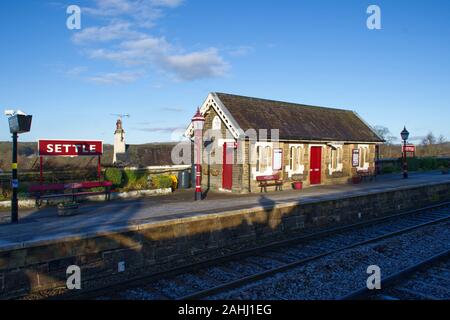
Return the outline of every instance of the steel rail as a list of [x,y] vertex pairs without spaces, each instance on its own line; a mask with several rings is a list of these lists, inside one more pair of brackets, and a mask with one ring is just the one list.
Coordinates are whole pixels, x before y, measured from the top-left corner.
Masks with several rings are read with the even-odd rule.
[[442,218],[436,219],[428,222],[422,223],[396,231],[392,232],[376,237],[336,249],[325,252],[318,255],[306,258],[261,272],[229,282],[191,294],[182,297],[176,300],[192,300],[204,298],[210,296],[237,288],[259,280],[261,280],[276,274],[305,264],[336,253],[355,248],[356,247],[373,243],[396,236],[428,226],[450,220],[450,216]]
[[[387,277],[381,281],[382,287],[381,291],[386,288],[391,288],[408,278],[415,273],[420,270],[424,268],[446,259],[450,256],[450,250],[446,250],[428,258],[423,260],[409,267],[402,269],[402,270]],[[362,287],[344,296],[341,297],[337,300],[361,300],[366,298],[373,294],[380,293],[382,292],[379,290],[370,290],[366,287]]]
[[[393,220],[427,211],[433,211],[443,207],[450,207],[450,201],[441,203],[420,208],[401,212],[396,214],[390,215],[342,226],[331,228],[317,232],[313,232],[294,238],[279,241],[253,248],[246,249],[203,261],[193,263],[151,274],[141,275],[108,285],[102,286],[98,288],[87,289],[80,292],[71,292],[56,296],[47,297],[47,299],[88,299],[97,297],[112,292],[116,292],[120,290],[125,290],[137,286],[142,286],[142,282],[155,281],[164,278],[175,276],[195,270],[231,261],[264,252],[269,249],[274,249],[297,244],[335,234],[368,226],[373,226],[388,221]],[[86,287],[83,283],[98,281],[109,278],[110,275],[84,280],[81,287]],[[312,257],[316,259],[332,253],[326,253]],[[25,297],[34,294],[39,296],[39,292],[27,294]],[[303,262],[304,263],[313,258],[305,258]],[[55,288],[45,291],[57,290],[62,288]],[[363,245],[360,243],[352,246]],[[286,269],[291,267],[284,266]],[[183,298],[189,298],[188,296]]]

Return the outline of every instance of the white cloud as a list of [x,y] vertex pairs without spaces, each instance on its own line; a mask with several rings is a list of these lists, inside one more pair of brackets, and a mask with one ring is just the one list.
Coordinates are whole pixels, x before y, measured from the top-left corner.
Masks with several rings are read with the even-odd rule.
[[136,128],[136,130],[152,133],[158,132],[167,133],[171,133],[177,135],[180,133],[180,130],[184,135],[185,129],[186,131],[185,126],[181,125],[177,127],[175,126],[169,127],[171,126],[165,127],[160,127],[140,128]]
[[228,52],[231,56],[245,56],[253,52],[254,51],[253,47],[249,46],[238,46],[238,47],[230,49]]
[[103,59],[113,61],[126,66],[135,65],[151,65],[165,72],[174,74],[178,80],[193,80],[197,79],[224,76],[229,69],[229,66],[219,54],[218,49],[212,48],[202,51],[197,51],[185,54],[177,53],[175,49],[163,38],[153,38],[148,36],[145,38],[127,41],[122,42],[117,49],[112,50],[104,49],[90,50],[89,57],[97,59]]
[[122,42],[116,49],[97,49],[89,51],[89,57],[97,59],[103,59],[113,61],[125,65],[149,64],[155,61],[157,56],[163,56],[170,51],[171,45],[163,38],[144,37],[146,38]]
[[95,76],[90,77],[86,80],[99,84],[113,84],[126,83],[130,83],[135,81],[143,76],[143,74],[139,72],[129,72],[127,71],[125,72],[109,73],[99,74]]
[[154,6],[167,7],[173,8],[177,7],[183,3],[185,1],[183,0],[150,0]]
[[130,24],[125,22],[117,22],[119,23],[111,24],[106,26],[98,27],[91,27],[83,29],[79,32],[75,33],[72,39],[74,43],[78,44],[82,44],[92,42],[108,42],[113,40],[117,40],[127,38],[137,38],[143,36],[142,33],[130,30]]
[[182,4],[184,0],[95,0],[95,6],[83,8],[83,12],[96,16],[105,17],[111,17],[126,16],[136,21],[141,27],[151,27],[154,25],[154,21],[161,17],[163,8],[175,8]]
[[181,55],[173,55],[165,58],[165,64],[167,69],[174,72],[177,76],[179,78],[183,80],[192,80],[204,78],[224,76],[229,69],[229,66],[218,53],[218,50],[214,48],[210,48],[204,51],[197,52]]
[[[73,36],[72,41],[83,48],[82,52],[92,59],[107,60],[126,67],[139,65],[149,69],[152,68],[174,77],[179,80],[189,81],[199,79],[224,76],[230,68],[229,64],[225,61],[216,48],[210,48],[202,50],[190,51],[174,46],[164,38],[152,35],[146,30],[161,14],[164,9],[178,7],[184,0],[95,0],[95,6],[82,9],[90,14],[100,18],[107,17],[110,22],[103,26],[92,26],[84,29]],[[90,77],[89,80],[98,83],[113,83],[130,82],[139,79],[142,75],[137,75],[131,71],[106,73]],[[246,48],[242,47],[234,54],[245,54]]]
[[77,66],[79,67],[74,67],[67,71],[66,70],[66,75],[71,77],[75,77],[80,75],[85,72],[88,71],[88,68],[83,66]]
[[83,8],[83,11],[93,15],[108,16],[116,16],[126,14],[132,11],[133,5],[133,1],[123,0],[95,0],[96,7],[89,7]]
[[180,112],[186,111],[182,108],[174,107],[164,107],[159,109],[162,111],[173,112],[179,113]]

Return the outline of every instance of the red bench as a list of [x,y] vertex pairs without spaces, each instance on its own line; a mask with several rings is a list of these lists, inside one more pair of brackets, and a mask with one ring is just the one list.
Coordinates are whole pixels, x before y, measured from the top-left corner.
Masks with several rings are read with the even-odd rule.
[[[28,192],[36,198],[36,204],[38,208],[42,205],[42,201],[51,199],[60,198],[72,198],[73,201],[76,201],[76,198],[81,196],[98,195],[105,194],[105,200],[110,200],[110,195],[111,189],[113,185],[111,181],[104,181],[100,182],[85,182],[77,183],[61,184],[39,185],[31,186]],[[94,189],[96,188],[104,188],[104,191],[83,191],[85,190]]]
[[259,183],[259,187],[261,188],[261,192],[263,192],[263,189],[267,194],[267,187],[271,186],[275,186],[276,188],[275,190],[283,191],[282,190],[283,181],[280,178],[280,174],[273,174],[275,175],[257,176],[256,179]]

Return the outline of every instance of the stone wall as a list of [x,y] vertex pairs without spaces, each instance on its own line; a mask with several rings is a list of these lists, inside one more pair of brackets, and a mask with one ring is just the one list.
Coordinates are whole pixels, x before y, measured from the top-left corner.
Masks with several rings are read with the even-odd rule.
[[[109,277],[109,283],[137,275],[148,274],[218,256],[223,253],[257,246],[277,240],[299,236],[307,229],[344,224],[394,213],[405,210],[450,200],[450,183],[445,183],[380,193],[375,193],[320,202],[288,203],[276,206],[268,205],[254,208],[153,223],[132,226],[115,231],[69,237],[62,239],[44,240],[33,243],[20,243],[14,246],[0,248],[0,297],[7,297],[64,285],[66,280],[66,268],[71,265],[79,265],[82,270],[83,288],[98,285],[98,281],[104,284],[104,277]],[[119,274],[116,268],[121,261],[125,262],[127,272]]]

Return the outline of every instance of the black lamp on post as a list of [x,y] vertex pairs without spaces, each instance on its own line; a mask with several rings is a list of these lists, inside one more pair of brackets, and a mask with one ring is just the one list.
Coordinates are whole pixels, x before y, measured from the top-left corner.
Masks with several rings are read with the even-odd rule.
[[31,115],[27,115],[21,111],[6,110],[4,115],[8,116],[9,126],[13,141],[12,156],[12,177],[11,184],[12,188],[11,209],[11,223],[18,223],[18,189],[19,185],[18,176],[18,134],[29,132],[31,128],[32,117]]
[[408,178],[408,170],[406,152],[407,146],[407,142],[410,133],[407,131],[406,127],[406,125],[401,133],[401,137],[403,141],[403,178],[406,179]]

